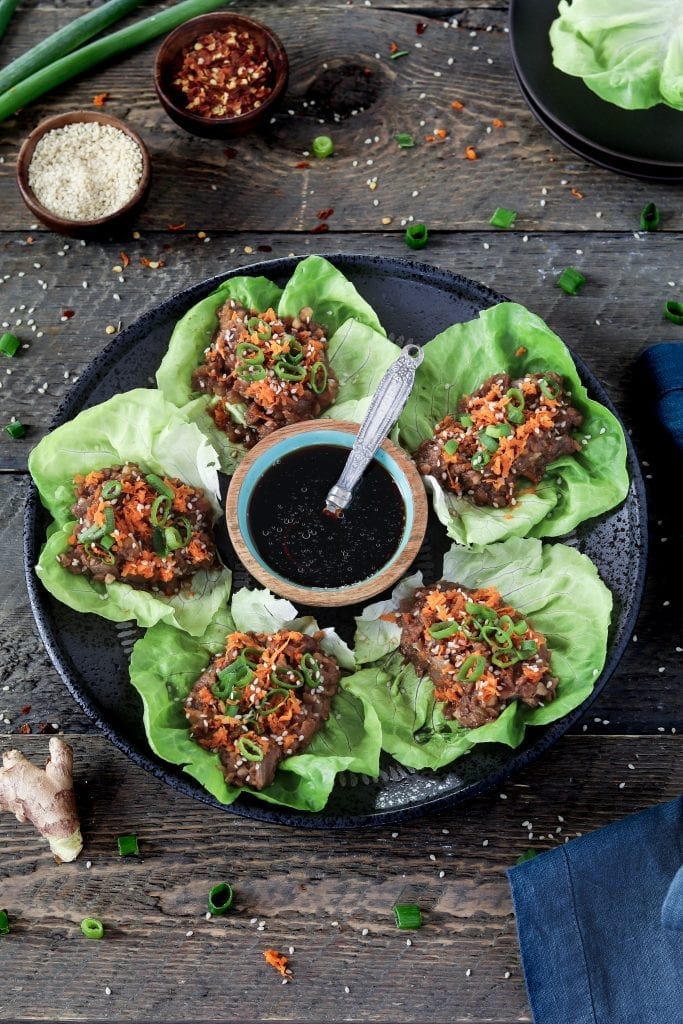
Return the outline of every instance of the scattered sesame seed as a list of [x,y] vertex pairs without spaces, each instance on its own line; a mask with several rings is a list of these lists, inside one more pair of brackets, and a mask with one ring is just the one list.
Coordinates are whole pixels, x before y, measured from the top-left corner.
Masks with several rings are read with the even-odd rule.
[[112,994],[112,991],[110,987],[106,985],[105,990],[105,994],[108,996]]
[[186,937],[191,937],[194,935],[194,931],[191,929],[186,932]]
[[468,977],[471,975],[471,968],[468,968],[465,972],[465,976]]
[[367,928],[363,928],[361,934],[363,936],[367,936],[369,932],[369,929]]

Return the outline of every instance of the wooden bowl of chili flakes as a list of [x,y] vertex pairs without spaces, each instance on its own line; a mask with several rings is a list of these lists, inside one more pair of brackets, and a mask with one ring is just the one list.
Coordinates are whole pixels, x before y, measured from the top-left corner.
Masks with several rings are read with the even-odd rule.
[[207,13],[186,22],[166,36],[157,53],[154,70],[155,87],[160,101],[169,116],[186,131],[203,137],[228,138],[244,135],[262,124],[285,93],[289,72],[289,62],[282,42],[270,28],[248,17],[228,11]]

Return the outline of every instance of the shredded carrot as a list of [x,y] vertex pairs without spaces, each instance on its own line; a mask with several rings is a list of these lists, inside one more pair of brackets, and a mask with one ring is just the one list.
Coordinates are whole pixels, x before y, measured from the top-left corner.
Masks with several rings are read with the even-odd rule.
[[473,161],[479,159],[478,154],[475,149],[473,145],[468,145],[465,150],[465,155],[468,160]]
[[109,92],[103,92],[94,96],[92,101],[94,106],[99,107],[104,107],[106,102],[109,97]]
[[524,346],[519,346],[515,352],[515,357],[520,357],[526,354],[528,349]]
[[505,127],[505,122],[498,118],[494,118],[492,122],[492,126],[495,128],[500,128]]
[[584,194],[575,188],[570,189],[570,194],[574,197],[578,199],[582,199],[584,198]]
[[459,110],[463,110],[465,105],[461,102],[457,100],[456,100],[451,103],[451,107],[454,109]]
[[288,958],[274,949],[268,949],[263,951],[263,955],[267,963],[273,967],[284,977],[292,977],[292,973],[288,966]]
[[125,251],[121,251],[119,254],[122,265],[124,269],[128,267],[130,263],[130,258]]

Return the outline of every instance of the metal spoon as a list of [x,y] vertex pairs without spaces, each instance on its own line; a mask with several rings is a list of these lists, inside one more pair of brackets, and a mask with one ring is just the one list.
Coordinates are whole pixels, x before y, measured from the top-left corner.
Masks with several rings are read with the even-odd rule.
[[404,347],[400,356],[387,370],[380,381],[338,481],[329,491],[326,498],[325,512],[339,517],[351,501],[353,490],[382,442],[400,415],[412,389],[417,368],[424,358],[423,350],[415,344],[409,344]]

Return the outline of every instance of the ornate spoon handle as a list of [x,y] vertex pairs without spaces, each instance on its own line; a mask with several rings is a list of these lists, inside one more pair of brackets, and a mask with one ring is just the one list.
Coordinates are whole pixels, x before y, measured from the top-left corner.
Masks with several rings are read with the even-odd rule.
[[339,515],[351,501],[353,490],[378,448],[401,413],[413,386],[416,370],[425,355],[418,345],[410,344],[404,347],[401,354],[384,374],[376,390],[340,477],[336,484],[328,492],[325,508],[330,514]]

